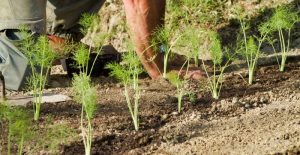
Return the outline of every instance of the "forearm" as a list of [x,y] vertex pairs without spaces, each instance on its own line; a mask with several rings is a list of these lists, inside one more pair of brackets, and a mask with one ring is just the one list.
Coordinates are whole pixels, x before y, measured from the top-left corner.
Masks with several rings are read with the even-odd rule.
[[130,28],[135,45],[137,53],[141,60],[143,65],[149,74],[153,78],[157,78],[160,71],[162,67],[162,62],[161,55],[156,53],[151,47],[150,49],[151,43],[151,33],[158,27],[163,25],[163,20],[165,8],[165,0],[123,0],[128,24]]

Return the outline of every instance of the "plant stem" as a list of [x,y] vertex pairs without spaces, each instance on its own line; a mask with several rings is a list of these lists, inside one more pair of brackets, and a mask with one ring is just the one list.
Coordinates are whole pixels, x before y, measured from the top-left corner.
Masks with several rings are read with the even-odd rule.
[[135,130],[138,131],[139,129],[139,121],[138,116],[139,102],[138,104],[139,100],[139,90],[136,90],[135,97],[134,113],[135,118],[134,116],[134,122]]
[[39,118],[40,108],[40,104],[36,104],[36,108],[35,106],[36,109],[34,115],[34,119],[36,122]]
[[129,111],[132,117],[134,114],[132,108],[131,102],[130,99],[128,90],[128,86],[124,84],[125,89],[124,87],[124,93],[126,100]]
[[80,125],[81,133],[84,145],[85,149],[85,153],[87,153],[87,142],[86,141],[85,132],[83,124],[83,120],[84,110],[84,105],[82,104],[81,112],[81,116]]
[[8,141],[7,147],[7,151],[8,155],[11,155],[11,138],[12,132],[11,125],[12,127],[11,120],[9,120],[9,125],[8,138],[7,142]]
[[250,67],[248,71],[249,71],[249,79],[248,83],[251,85],[253,82],[254,72],[254,68],[252,67]]
[[280,67],[280,71],[283,72],[285,68],[286,60],[287,57],[285,53],[282,53],[282,58]]
[[182,103],[183,91],[179,90],[178,97],[178,113],[182,112],[181,111]]
[[88,117],[88,131],[87,135],[88,133],[87,137],[87,141],[85,154],[88,155],[92,154],[91,153],[92,141],[93,136],[92,138],[92,131],[93,133],[91,121]]
[[167,74],[166,76],[167,70],[168,60],[168,56],[169,54],[168,52],[164,57],[164,65],[163,78],[166,78]]
[[19,144],[18,154],[21,155],[22,155],[23,151],[24,138],[24,134],[22,134],[21,140]]
[[167,51],[164,56],[164,67],[163,78],[167,78],[166,72],[167,74],[167,68],[169,55],[171,52],[171,50],[176,43],[183,35],[184,34],[181,35],[172,43],[170,47],[167,48]]
[[220,80],[217,80],[216,75],[216,65],[214,62],[214,68],[213,66],[214,71],[212,72],[214,72],[213,79],[213,87],[212,88],[213,92],[211,93],[213,93],[213,97],[214,99],[218,99],[219,98],[218,89],[219,82],[218,81]]
[[218,90],[216,88],[212,90],[214,91],[212,92],[213,94],[212,95],[214,99],[219,99],[219,97]]
[[197,67],[199,67],[199,63],[198,56],[195,56],[194,58],[196,68]]
[[94,67],[95,64],[98,58],[99,57],[102,50],[102,45],[101,47],[98,51],[96,56],[92,64],[89,75],[90,76]]
[[280,67],[280,71],[283,72],[285,67],[286,59],[286,47],[283,33],[282,29],[279,29],[279,36],[281,44],[282,58]]

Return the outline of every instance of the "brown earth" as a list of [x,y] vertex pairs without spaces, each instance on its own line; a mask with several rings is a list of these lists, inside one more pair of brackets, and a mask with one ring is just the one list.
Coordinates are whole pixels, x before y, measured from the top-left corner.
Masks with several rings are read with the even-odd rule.
[[[244,71],[240,73],[227,73],[220,100],[212,99],[204,83],[189,81],[188,91],[193,93],[184,97],[184,107],[182,113],[177,113],[177,100],[175,96],[176,89],[166,81],[153,81],[145,77],[140,81],[142,92],[140,112],[141,130],[135,133],[132,123],[122,92],[123,88],[121,84],[109,77],[102,77],[93,79],[99,94],[99,104],[93,124],[94,128],[93,154],[198,154],[300,154],[300,65],[297,61],[287,65],[286,72],[279,72],[277,65],[268,65],[259,67],[254,85],[249,86],[246,82],[247,76]],[[76,130],[78,136],[71,137],[68,143],[61,145],[58,154],[75,155],[80,155],[84,154],[83,144],[79,136],[80,106],[72,101],[54,104],[46,104],[42,106],[41,118],[37,126],[42,129],[49,124],[60,124],[65,123]],[[124,27],[124,12],[118,10],[121,4],[111,0],[106,3],[105,8],[112,13],[102,12],[104,25],[103,29],[108,30],[115,27],[119,33],[111,42],[119,51],[124,51],[123,42],[128,36]],[[46,91],[71,95],[70,80],[60,66],[54,66],[50,81],[50,86]],[[226,26],[229,20],[221,21],[220,32],[223,38],[231,38],[237,28],[236,24]],[[251,1],[243,3],[251,10],[261,7],[272,6],[283,2],[281,0],[275,1],[262,0],[260,6]],[[6,129],[1,123],[0,154],[4,154]],[[45,147],[44,150],[36,151],[35,154],[50,154]],[[20,94],[28,94],[25,92],[9,92],[10,97]],[[28,110],[33,109],[29,105]],[[30,150],[31,146],[25,149]]]
[[[175,97],[175,88],[166,81],[152,81],[147,78],[141,80],[142,97],[140,103],[141,130],[135,133],[122,91],[122,85],[110,78],[102,77],[94,80],[99,92],[99,106],[93,122],[94,128],[93,154],[300,154],[300,106],[299,102],[300,96],[300,63],[289,63],[285,72],[279,72],[278,67],[273,65],[263,67],[258,70],[255,83],[249,87],[245,81],[247,77],[240,74],[231,73],[227,75],[220,100],[213,100],[208,92],[199,90],[204,88],[195,81],[190,81],[189,90],[194,93],[193,97],[185,96],[183,113],[177,114],[177,101]],[[56,104],[46,104],[42,106],[42,116],[39,125],[42,129],[46,124],[47,117],[53,118],[51,124],[66,123],[79,132],[80,110],[80,105],[70,101]],[[85,153],[80,137],[76,137],[67,144],[62,145],[60,154],[73,155],[80,155]],[[70,80],[63,74],[54,74],[51,79],[52,83],[56,83],[56,88],[49,88],[49,91],[58,92],[69,94],[71,89],[67,87]],[[60,82],[63,88],[57,88]]]

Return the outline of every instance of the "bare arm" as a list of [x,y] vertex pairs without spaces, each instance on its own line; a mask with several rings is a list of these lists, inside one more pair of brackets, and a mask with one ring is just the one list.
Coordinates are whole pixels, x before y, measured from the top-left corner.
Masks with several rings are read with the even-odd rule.
[[144,67],[148,73],[151,78],[156,79],[160,78],[161,75],[160,72],[162,68],[162,55],[156,53],[152,48],[148,48],[151,46],[150,39],[151,34],[153,30],[160,26],[163,26],[166,1],[164,0],[123,0],[128,24],[132,33],[134,42],[135,43],[136,51]]

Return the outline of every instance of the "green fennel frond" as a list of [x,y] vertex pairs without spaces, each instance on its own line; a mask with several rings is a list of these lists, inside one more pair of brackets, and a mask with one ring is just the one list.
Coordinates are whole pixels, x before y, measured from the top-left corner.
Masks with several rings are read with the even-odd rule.
[[79,67],[81,67],[81,69],[85,69],[85,68],[87,65],[89,58],[89,51],[85,45],[83,44],[79,44],[77,47],[77,49],[75,53],[74,52],[74,57],[73,57]]
[[94,26],[95,19],[97,18],[97,14],[91,14],[85,13],[83,14],[82,15],[82,16],[79,21],[79,24],[82,26],[81,31],[83,34],[87,34],[87,33],[89,29],[89,28]]
[[130,74],[121,64],[117,63],[111,63],[107,65],[106,68],[112,71],[110,71],[110,76],[114,77],[125,84],[127,84],[129,82],[130,78]]
[[210,53],[213,63],[219,65],[221,64],[223,55],[222,50],[221,42],[220,42],[218,34],[215,32],[209,32],[210,40],[211,40]]
[[94,88],[90,88],[88,89],[84,92],[84,93],[82,97],[82,100],[84,104],[83,106],[84,106],[86,114],[88,118],[88,119],[92,119],[95,111],[96,111],[97,105],[97,90]]

